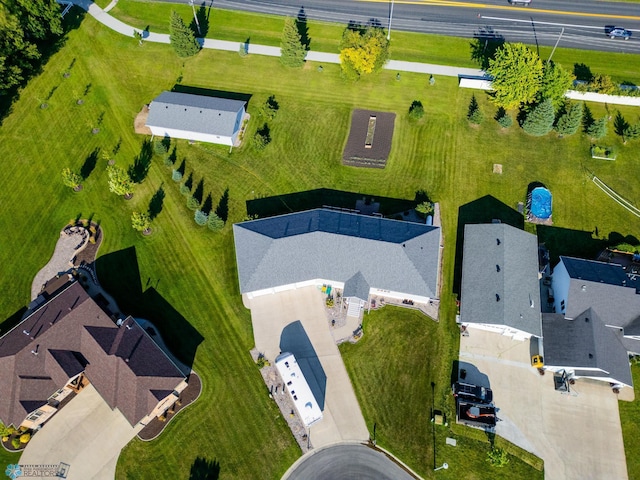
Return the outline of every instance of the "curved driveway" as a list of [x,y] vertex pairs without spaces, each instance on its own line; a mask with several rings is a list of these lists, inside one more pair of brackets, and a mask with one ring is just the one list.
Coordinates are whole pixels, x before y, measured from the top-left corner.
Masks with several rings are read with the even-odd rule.
[[360,444],[342,444],[326,448],[310,453],[284,475],[283,480],[297,480],[320,479],[345,480],[415,480],[412,476],[390,459],[383,453],[368,446]]

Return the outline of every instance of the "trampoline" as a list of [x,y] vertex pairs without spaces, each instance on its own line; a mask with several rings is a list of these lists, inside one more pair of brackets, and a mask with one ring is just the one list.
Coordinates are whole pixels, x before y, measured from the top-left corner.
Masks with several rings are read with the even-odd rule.
[[530,214],[538,219],[543,220],[549,219],[552,214],[552,195],[550,191],[543,187],[536,187],[531,192],[529,201],[530,203],[529,210]]

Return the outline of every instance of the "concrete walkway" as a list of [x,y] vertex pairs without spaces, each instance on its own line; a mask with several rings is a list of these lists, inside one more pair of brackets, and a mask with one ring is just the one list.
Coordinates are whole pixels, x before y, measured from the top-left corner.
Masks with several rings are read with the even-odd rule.
[[[384,68],[391,71],[419,73],[452,77],[465,76],[483,76],[484,72],[479,69],[447,66],[394,60],[389,60]],[[90,0],[72,0],[74,4],[82,8],[99,22],[111,29],[126,36],[133,37],[135,28],[122,22],[106,12],[115,6],[116,1],[111,2],[105,11]],[[226,51],[238,52],[243,42],[234,42],[206,38],[198,39],[203,48]],[[340,64],[339,55],[335,53],[309,51],[305,60],[322,63]],[[250,54],[280,57],[280,47],[275,47],[249,43],[247,52]],[[169,34],[162,34],[145,31],[143,35],[143,41],[169,44]]]

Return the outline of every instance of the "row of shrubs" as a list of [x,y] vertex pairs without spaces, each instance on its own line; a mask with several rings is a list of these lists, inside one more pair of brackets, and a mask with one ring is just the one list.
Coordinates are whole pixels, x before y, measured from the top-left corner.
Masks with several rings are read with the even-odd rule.
[[211,193],[203,200],[204,179],[202,179],[193,190],[193,178],[192,174],[186,179],[184,178],[186,167],[186,159],[183,159],[180,165],[176,167],[177,153],[176,146],[169,154],[170,139],[166,138],[160,141],[156,141],[154,147],[155,153],[163,157],[165,166],[172,169],[172,180],[180,185],[179,190],[181,194],[187,198],[186,203],[187,207],[194,212],[194,220],[197,225],[206,226],[212,231],[221,231],[226,222],[212,209]]
[[17,429],[13,426],[6,426],[0,423],[0,435],[2,438],[3,443],[11,442],[12,447],[17,450],[26,445],[30,440],[32,435],[28,428],[24,427],[20,427],[20,429]]

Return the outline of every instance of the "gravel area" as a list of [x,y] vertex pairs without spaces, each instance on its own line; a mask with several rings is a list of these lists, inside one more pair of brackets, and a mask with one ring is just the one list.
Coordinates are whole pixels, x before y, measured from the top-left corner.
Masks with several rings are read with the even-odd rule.
[[73,266],[71,262],[76,252],[87,244],[89,236],[87,230],[82,227],[66,227],[61,233],[53,254],[49,261],[36,275],[32,283],[31,296],[32,301],[38,296],[46,282],[59,274],[69,271]]

